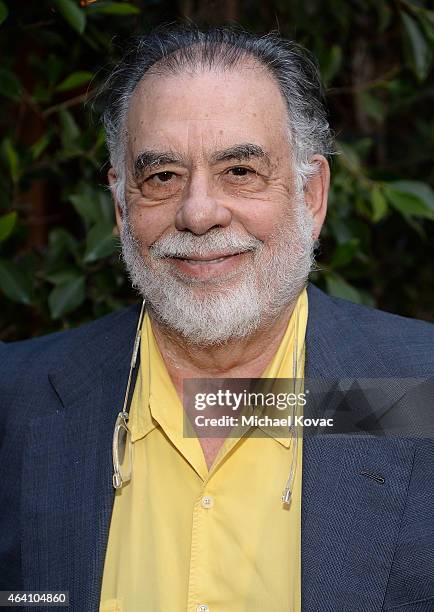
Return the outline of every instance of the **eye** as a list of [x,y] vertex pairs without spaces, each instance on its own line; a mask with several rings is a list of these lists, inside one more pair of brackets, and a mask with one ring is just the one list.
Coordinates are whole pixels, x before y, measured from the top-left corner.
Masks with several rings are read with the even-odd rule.
[[143,197],[158,200],[162,200],[174,197],[181,192],[185,184],[186,177],[182,172],[167,170],[160,170],[159,172],[155,172],[144,179],[140,186],[140,189]]
[[162,172],[156,173],[148,177],[147,181],[151,181],[152,180],[157,183],[166,183],[170,181],[175,175],[175,173],[173,172],[168,171],[164,171]]
[[253,171],[245,167],[233,167],[228,170],[228,173],[233,174],[231,175],[235,176],[243,177],[246,176]]

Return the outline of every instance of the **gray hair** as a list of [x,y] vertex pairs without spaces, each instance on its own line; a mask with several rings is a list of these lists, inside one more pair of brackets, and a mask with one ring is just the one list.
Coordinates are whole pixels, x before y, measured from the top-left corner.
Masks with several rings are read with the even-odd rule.
[[333,153],[333,140],[328,122],[322,87],[317,66],[308,52],[296,43],[282,38],[273,33],[262,36],[256,36],[239,29],[224,27],[202,31],[192,25],[162,26],[148,34],[135,38],[130,48],[108,77],[102,91],[106,103],[102,116],[112,165],[118,178],[114,191],[119,202],[124,206],[125,194],[125,166],[126,136],[125,125],[129,104],[136,87],[146,73],[177,74],[186,69],[230,69],[250,59],[258,61],[274,76],[286,102],[289,118],[289,136],[292,149],[297,188],[301,190],[316,170],[316,165],[310,161],[314,154],[329,156]]

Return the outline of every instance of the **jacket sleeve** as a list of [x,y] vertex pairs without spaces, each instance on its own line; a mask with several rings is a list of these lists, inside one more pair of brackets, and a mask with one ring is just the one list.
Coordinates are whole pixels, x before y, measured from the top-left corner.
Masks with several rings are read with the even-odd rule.
[[20,533],[20,513],[21,471],[23,448],[23,428],[18,415],[14,414],[14,401],[18,392],[19,376],[19,369],[13,356],[14,351],[11,344],[0,343],[0,350],[0,590],[22,590],[21,577]]

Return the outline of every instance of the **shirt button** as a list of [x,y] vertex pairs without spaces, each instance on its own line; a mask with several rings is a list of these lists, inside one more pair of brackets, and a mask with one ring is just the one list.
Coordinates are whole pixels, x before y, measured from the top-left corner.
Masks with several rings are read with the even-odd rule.
[[197,606],[197,612],[209,612],[209,606],[204,604],[202,604]]
[[[208,509],[212,507],[214,503],[213,497],[208,495],[202,497],[201,504],[203,508]],[[209,609],[206,605],[204,609],[203,607],[204,612],[205,612]],[[200,607],[198,607],[198,610],[200,610]]]

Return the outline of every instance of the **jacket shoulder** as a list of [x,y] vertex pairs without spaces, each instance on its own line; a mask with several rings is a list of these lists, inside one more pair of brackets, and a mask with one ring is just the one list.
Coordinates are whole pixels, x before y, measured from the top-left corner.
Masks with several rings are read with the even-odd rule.
[[139,306],[135,305],[115,312],[96,320],[73,329],[54,333],[31,339],[8,343],[0,343],[0,387],[4,389],[3,384],[9,385],[22,374],[24,367],[26,371],[30,369],[46,370],[55,365],[64,358],[74,353],[76,349],[82,349],[86,346],[112,345],[119,341],[134,328],[139,312]]
[[375,354],[393,375],[411,376],[434,376],[434,325],[428,322],[401,316],[327,295],[311,284],[308,289],[309,301],[309,314],[317,330],[320,326],[336,346],[345,348],[344,352],[351,358],[349,347],[353,347],[356,355],[361,345],[365,355]]
[[369,306],[362,305],[340,298],[329,296],[313,285],[309,285],[309,308],[320,309],[325,313],[330,310],[330,306],[338,312],[340,316],[353,323],[359,326],[377,330],[383,329],[389,336],[393,334],[398,337],[402,336],[411,335],[417,337],[421,336],[429,342],[434,343],[434,324],[422,320],[410,318],[380,310]]

